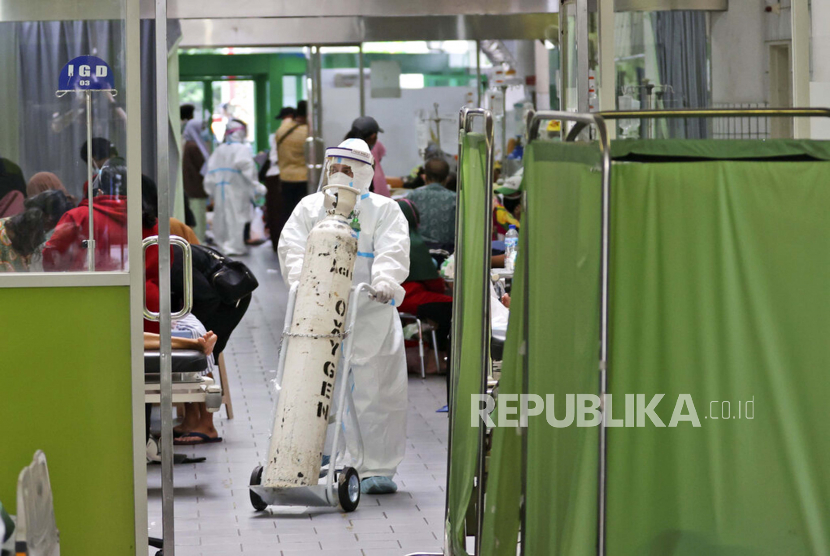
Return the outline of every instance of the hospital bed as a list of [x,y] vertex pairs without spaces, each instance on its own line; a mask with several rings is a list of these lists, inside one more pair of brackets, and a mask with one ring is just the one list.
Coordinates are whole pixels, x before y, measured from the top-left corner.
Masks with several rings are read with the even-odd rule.
[[[172,355],[172,375],[173,403],[206,403],[208,411],[217,412],[223,402],[221,389],[212,378],[201,375],[208,367],[207,357],[203,353],[193,350],[173,350]],[[172,321],[183,318],[191,312],[193,300],[192,260],[190,244],[183,238],[176,236],[170,236],[171,246],[179,247],[183,254],[183,271],[184,297],[182,309],[170,317]],[[145,403],[161,403],[160,353],[156,350],[145,350],[144,360],[145,364]],[[148,321],[159,322],[159,313],[150,311],[145,305],[144,316]],[[150,236],[143,241],[144,252],[152,245],[158,245],[158,236]]]
[[[209,412],[215,412],[220,409],[222,401],[222,389],[211,377],[201,375],[208,367],[207,357],[203,353],[193,350],[174,350],[172,354],[173,382],[173,403],[205,403]],[[160,355],[158,351],[145,351],[144,357],[145,375],[145,403],[160,403]]]

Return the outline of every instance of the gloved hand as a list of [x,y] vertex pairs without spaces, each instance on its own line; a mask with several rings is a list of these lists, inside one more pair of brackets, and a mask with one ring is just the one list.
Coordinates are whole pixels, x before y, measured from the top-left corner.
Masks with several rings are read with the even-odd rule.
[[388,303],[394,299],[395,291],[393,284],[383,280],[373,283],[373,287],[375,290],[375,300],[384,304]]

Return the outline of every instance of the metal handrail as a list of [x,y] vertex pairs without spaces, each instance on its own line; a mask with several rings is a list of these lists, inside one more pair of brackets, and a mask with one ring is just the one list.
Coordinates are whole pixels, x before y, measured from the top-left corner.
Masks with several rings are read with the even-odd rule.
[[[183,252],[183,289],[184,295],[183,306],[181,310],[171,315],[171,320],[177,320],[185,317],[191,312],[193,304],[192,256],[192,252],[191,245],[184,239],[178,236],[170,236],[170,242],[171,246],[177,246],[181,248]],[[153,322],[159,322],[160,318],[160,313],[149,310],[146,304],[146,288],[145,291],[145,298],[143,310],[144,318]],[[146,259],[146,250],[152,245],[158,245],[159,241],[159,235],[149,236],[142,241],[142,248]]]
[[[649,110],[602,111],[596,114],[602,118],[608,120],[632,119],[691,118],[738,117],[830,117],[830,109],[824,108],[756,108],[738,109],[705,108],[701,109]],[[580,122],[568,133],[567,140],[572,140],[584,129],[585,124]]]
[[[556,120],[576,123],[582,127],[591,126],[596,127],[598,134],[598,142],[602,158],[601,167],[602,200],[601,215],[601,282],[600,286],[601,304],[599,371],[599,386],[601,422],[599,432],[597,552],[598,556],[604,556],[606,551],[606,496],[607,490],[605,397],[607,393],[608,377],[609,266],[610,228],[610,189],[611,167],[610,142],[605,122],[601,114],[584,114],[556,111],[530,112],[527,116],[527,144],[538,138],[541,121]],[[525,552],[526,518],[526,497],[527,489],[525,465],[522,465],[522,490],[521,527],[522,536],[521,553]],[[528,348],[529,316],[529,288],[524,289],[524,345]],[[523,365],[523,393],[527,395],[529,375],[528,357],[526,355]],[[527,430],[522,437],[523,461],[526,462],[527,446]],[[529,257],[526,251],[524,262],[525,277],[529,277]],[[567,139],[574,142],[579,133],[576,125]],[[528,241],[528,230],[525,224],[523,232],[524,242]],[[527,211],[523,216],[526,225],[528,216]]]
[[688,118],[711,117],[748,117],[755,116],[778,117],[830,117],[830,109],[822,108],[759,108],[737,109],[711,108],[696,109],[654,110],[630,111],[605,111],[598,113],[602,118],[610,120],[625,119],[664,118]]

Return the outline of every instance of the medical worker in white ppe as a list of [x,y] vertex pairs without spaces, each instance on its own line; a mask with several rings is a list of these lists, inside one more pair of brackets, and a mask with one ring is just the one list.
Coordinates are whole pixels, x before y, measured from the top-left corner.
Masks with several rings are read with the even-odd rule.
[[258,182],[258,172],[250,146],[246,143],[247,125],[243,122],[235,119],[230,121],[226,129],[225,140],[213,153],[208,160],[203,189],[212,197],[214,208],[212,228],[215,242],[219,250],[226,255],[245,255],[247,251],[244,235],[245,225],[253,220],[253,202],[257,196],[264,196],[266,192],[265,186]]
[[[358,247],[353,283],[369,282],[378,292],[375,301],[362,296],[358,301],[352,364],[355,383],[353,393],[358,421],[364,446],[363,466],[357,470],[361,477],[361,492],[371,494],[394,493],[398,488],[392,479],[405,454],[407,402],[407,375],[403,334],[396,306],[403,301],[405,291],[400,285],[409,274],[409,230],[407,221],[394,200],[368,192],[374,176],[373,158],[366,143],[359,139],[348,139],[335,148],[327,148],[325,172],[328,184],[344,184],[359,189],[361,193],[354,211],[352,226],[358,233]],[[325,216],[324,193],[318,192],[302,199],[293,212],[280,237],[278,251],[283,278],[289,286],[299,281],[309,232],[315,224]],[[356,436],[347,434],[350,454],[356,454]]]

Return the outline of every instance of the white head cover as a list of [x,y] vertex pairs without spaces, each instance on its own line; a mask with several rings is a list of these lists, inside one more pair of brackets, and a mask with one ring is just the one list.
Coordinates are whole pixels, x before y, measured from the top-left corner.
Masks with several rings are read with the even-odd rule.
[[245,125],[232,119],[227,125],[224,138],[225,142],[235,142],[244,143],[247,137],[247,129]]
[[[358,189],[363,193],[367,192],[374,178],[373,157],[366,142],[360,139],[347,139],[338,146],[326,149],[326,168],[327,184],[332,185],[337,184],[350,186]],[[348,166],[351,170],[351,175],[341,171],[332,173],[330,169],[333,164]]]

